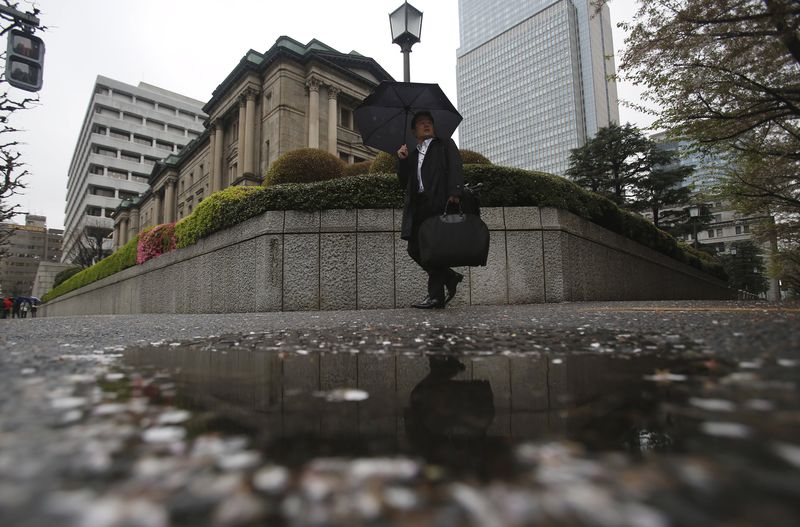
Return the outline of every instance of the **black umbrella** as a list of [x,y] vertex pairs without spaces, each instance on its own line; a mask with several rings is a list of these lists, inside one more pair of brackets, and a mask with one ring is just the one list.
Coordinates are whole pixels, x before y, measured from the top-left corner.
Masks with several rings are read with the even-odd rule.
[[392,154],[396,152],[400,145],[405,144],[412,146],[417,142],[409,126],[414,113],[425,110],[433,115],[435,132],[438,137],[450,137],[461,121],[462,117],[441,89],[438,84],[410,83],[383,81],[362,103],[354,112],[355,123],[361,135],[364,144]]

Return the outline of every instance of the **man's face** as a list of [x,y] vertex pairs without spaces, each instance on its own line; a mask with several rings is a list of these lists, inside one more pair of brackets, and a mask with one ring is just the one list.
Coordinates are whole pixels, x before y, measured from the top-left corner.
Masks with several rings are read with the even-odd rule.
[[415,122],[414,131],[415,135],[418,140],[422,140],[434,137],[434,127],[433,122],[431,118],[426,116],[420,116]]

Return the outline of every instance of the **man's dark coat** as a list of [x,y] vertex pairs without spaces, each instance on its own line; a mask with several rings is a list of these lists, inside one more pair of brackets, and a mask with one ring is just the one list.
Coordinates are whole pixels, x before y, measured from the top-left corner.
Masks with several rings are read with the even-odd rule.
[[450,196],[461,196],[464,182],[462,168],[462,162],[458,148],[451,138],[441,139],[437,137],[432,140],[428,147],[421,169],[425,197],[432,207],[430,211],[413,211],[414,201],[410,198],[417,193],[419,188],[417,174],[417,169],[419,153],[415,147],[409,150],[409,156],[404,160],[399,160],[397,175],[401,184],[406,188],[401,231],[401,239],[408,240],[412,235],[412,227],[415,213],[430,216],[443,213]]

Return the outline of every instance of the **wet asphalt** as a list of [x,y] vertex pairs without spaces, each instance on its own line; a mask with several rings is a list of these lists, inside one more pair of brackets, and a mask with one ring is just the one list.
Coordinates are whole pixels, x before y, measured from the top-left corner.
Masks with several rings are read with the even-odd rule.
[[[155,526],[170,525],[548,525],[660,525],[723,524],[766,517],[775,525],[796,525],[800,461],[800,416],[797,392],[800,368],[800,305],[791,303],[686,301],[682,302],[626,302],[464,307],[436,311],[400,310],[228,314],[59,317],[0,321],[0,509],[3,525]],[[168,374],[125,362],[132,349],[178,349],[209,341],[222,350],[250,339],[252,346],[292,354],[313,343],[340,342],[345,335],[350,353],[376,353],[382,340],[413,354],[454,351],[459,356],[524,354],[537,347],[566,356],[573,352],[637,353],[647,346],[674,354],[688,349],[686,360],[702,361],[704,378],[685,398],[693,409],[719,413],[737,391],[751,393],[740,404],[759,408],[776,423],[766,431],[771,454],[750,453],[749,433],[760,426],[749,416],[738,419],[697,418],[705,439],[689,434],[677,466],[669,456],[657,456],[635,465],[630,458],[602,458],[582,444],[579,435],[557,440],[516,442],[511,447],[515,477],[496,482],[438,473],[437,465],[400,451],[396,457],[370,457],[332,460],[310,456],[293,468],[252,447],[253,439],[217,431],[188,438],[178,425],[189,419],[174,401],[175,382]],[[653,382],[679,384],[687,376],[656,368],[647,375]],[[720,439],[744,441],[719,459],[711,452]],[[698,489],[718,489],[710,506],[687,497]],[[737,498],[739,492],[758,496],[760,505],[718,502]],[[752,473],[757,481],[738,487],[729,478]],[[768,473],[756,470],[763,460],[782,464]],[[436,334],[447,335],[453,349],[437,344]],[[665,488],[677,489],[671,499],[657,497]],[[722,375],[713,372],[717,363],[729,365]],[[602,350],[608,340],[621,344]],[[628,488],[618,482],[629,477]]]

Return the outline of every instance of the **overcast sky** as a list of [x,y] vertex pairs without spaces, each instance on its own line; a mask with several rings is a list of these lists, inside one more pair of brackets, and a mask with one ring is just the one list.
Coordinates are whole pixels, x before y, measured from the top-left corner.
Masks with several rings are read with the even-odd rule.
[[[37,33],[46,43],[44,83],[38,108],[15,114],[12,124],[26,131],[19,137],[25,144],[21,149],[31,174],[25,181],[28,187],[16,201],[23,211],[46,216],[50,228],[63,228],[67,174],[97,74],[135,85],[142,81],[206,102],[219,84],[250,48],[265,53],[282,34],[304,43],[315,38],[341,52],[357,51],[373,58],[396,79],[402,80],[402,57],[398,46],[391,43],[388,14],[403,3],[399,0],[301,0],[297,1],[251,0],[41,0],[35,3],[41,10],[40,21],[49,29]],[[456,50],[459,44],[457,0],[411,0],[412,5],[423,11],[422,41],[414,46],[411,56],[411,79],[416,82],[437,82],[456,104]],[[610,0],[612,25],[633,18],[635,0]],[[621,121],[647,126],[651,120],[620,105]],[[618,86],[620,98],[637,101],[637,91],[624,84]],[[618,58],[623,45],[623,34],[614,26],[614,47]],[[19,4],[22,11],[31,10],[24,1]],[[23,215],[13,221],[24,224]],[[12,93],[26,93],[11,88]]]

